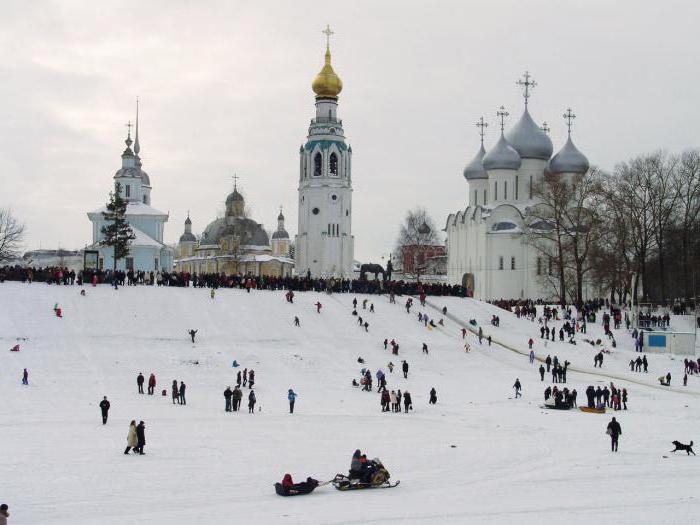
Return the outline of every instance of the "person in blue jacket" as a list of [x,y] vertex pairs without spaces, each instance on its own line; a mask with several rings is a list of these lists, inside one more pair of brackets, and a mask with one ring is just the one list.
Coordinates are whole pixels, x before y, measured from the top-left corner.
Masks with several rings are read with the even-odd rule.
[[290,414],[294,412],[294,408],[295,400],[297,396],[297,394],[290,388],[288,391],[288,397],[290,410]]

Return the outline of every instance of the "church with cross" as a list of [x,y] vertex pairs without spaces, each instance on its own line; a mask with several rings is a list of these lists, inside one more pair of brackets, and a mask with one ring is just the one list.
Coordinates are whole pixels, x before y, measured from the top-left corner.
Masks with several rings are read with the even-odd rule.
[[285,219],[281,209],[277,219],[277,228],[270,239],[263,226],[250,218],[245,205],[245,199],[238,189],[238,176],[234,175],[233,191],[226,197],[224,216],[217,218],[208,224],[198,239],[192,232],[192,221],[188,213],[177,247],[176,271],[199,275],[210,274],[265,276],[285,277],[291,275],[294,265],[291,242],[288,234],[285,229]]
[[572,123],[575,116],[569,108],[564,115],[568,131],[568,139],[560,150],[553,155],[553,146],[546,123],[537,126],[530,113],[528,103],[536,84],[527,71],[517,85],[523,89],[524,109],[519,121],[506,132],[506,120],[509,114],[502,105],[497,112],[499,134],[495,143],[487,150],[484,144],[485,131],[488,125],[482,117],[476,124],[479,131],[480,146],[475,157],[467,164],[462,173],[466,184],[466,207],[448,216],[445,227],[449,283],[460,283],[467,288],[469,295],[482,300],[530,298],[545,298],[552,295],[547,282],[552,275],[552,261],[546,260],[527,240],[528,229],[549,227],[540,220],[535,219],[534,209],[541,203],[533,191],[548,172],[563,179],[587,174],[590,163],[572,141]]
[[[127,123],[128,131],[125,149],[121,156],[122,164],[113,177],[114,184],[120,184],[120,194],[127,202],[126,219],[136,237],[129,243],[129,254],[124,258],[117,261],[117,270],[128,271],[128,270],[150,272],[170,271],[173,266],[174,250],[163,242],[164,227],[170,215],[151,206],[151,178],[143,169],[140,154],[138,106],[137,100],[135,132],[134,140],[131,139],[131,123]],[[92,224],[92,244],[86,247],[86,252],[93,252],[96,257],[94,264],[95,269],[108,270],[113,268],[113,249],[102,245],[104,235],[101,231],[106,224],[103,214],[106,210],[104,206],[87,214]]]

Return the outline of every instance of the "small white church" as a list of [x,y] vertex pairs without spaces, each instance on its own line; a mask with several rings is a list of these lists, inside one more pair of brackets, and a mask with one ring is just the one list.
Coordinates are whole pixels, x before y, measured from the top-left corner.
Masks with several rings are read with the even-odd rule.
[[571,141],[571,119],[575,117],[569,110],[565,116],[569,122],[569,137],[559,152],[552,156],[553,144],[547,133],[547,128],[538,126],[530,115],[528,101],[535,83],[527,72],[522,80],[517,83],[523,87],[525,104],[523,113],[519,120],[509,131],[505,133],[505,118],[509,115],[502,106],[497,113],[500,120],[500,136],[495,144],[487,151],[484,146],[484,131],[487,124],[481,118],[477,125],[480,129],[481,145],[476,155],[463,170],[467,188],[467,204],[465,208],[448,216],[445,227],[448,258],[448,283],[465,285],[468,295],[483,300],[531,298],[547,298],[553,293],[545,284],[544,274],[551,271],[549,264],[523,238],[533,219],[528,212],[539,203],[533,196],[533,189],[547,171],[565,177],[588,172],[589,162]]

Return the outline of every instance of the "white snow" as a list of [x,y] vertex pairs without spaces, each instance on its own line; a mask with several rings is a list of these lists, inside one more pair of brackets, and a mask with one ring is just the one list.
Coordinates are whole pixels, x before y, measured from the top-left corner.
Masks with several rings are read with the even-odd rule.
[[[393,306],[385,296],[367,296],[377,311],[357,310],[370,324],[367,334],[350,314],[353,295],[296,294],[293,306],[285,302],[283,292],[218,290],[213,301],[207,289],[86,287],[87,296],[81,298],[78,287],[0,283],[0,499],[10,505],[10,523],[321,523],[693,523],[699,510],[696,488],[698,458],[668,453],[674,438],[686,443],[700,437],[700,378],[692,376],[683,388],[683,360],[649,354],[650,371],[647,375],[628,372],[632,339],[622,330],[615,332],[620,347],[606,357],[603,370],[593,370],[593,348],[551,342],[544,348],[536,325],[481,302],[452,298],[428,298],[431,303],[464,321],[475,317],[494,338],[527,354],[527,338],[534,337],[538,358],[550,353],[572,362],[567,386],[577,388],[579,404],[585,401],[585,386],[614,383],[629,389],[629,411],[603,415],[540,409],[544,384],[525,356],[495,344],[490,349],[468,336],[473,351],[465,355],[459,324],[448,318],[444,328],[428,330],[416,321],[418,310],[440,319],[439,310],[415,307],[408,316],[399,297]],[[271,486],[289,471],[297,481],[309,475],[325,481],[348,469],[351,455],[356,448],[383,460],[399,488],[341,493],[327,485],[308,496],[280,498]],[[359,374],[358,356],[364,357],[374,373],[380,366],[388,375],[388,387],[411,391],[415,410],[410,414],[381,413],[378,394],[363,392],[349,385]],[[232,360],[255,370],[260,413],[224,413],[223,389],[236,382]],[[173,406],[169,397],[137,395],[136,374],[156,373],[159,392],[176,379],[187,383],[187,406]],[[147,422],[145,457],[124,456],[128,423],[133,419]],[[623,427],[619,453],[611,454],[605,428],[613,414]],[[97,405],[105,394],[112,403],[108,424],[103,427]],[[383,349],[383,338],[395,338],[401,346],[399,360]],[[286,391],[291,387],[299,394],[294,415],[288,414]],[[671,371],[674,387],[660,388],[655,378]],[[516,376],[524,386],[523,399],[511,399]],[[589,325],[588,338],[602,338],[601,325]],[[409,380],[401,378],[400,358],[410,363]],[[428,406],[428,390],[437,388],[438,406]],[[29,387],[19,384],[23,367],[29,369]],[[500,329],[487,324],[493,312],[501,317]],[[56,319],[51,308],[58,301],[65,317]],[[199,329],[194,346],[185,330]],[[391,359],[398,366],[391,375],[385,366]],[[422,342],[429,344],[430,356],[421,355]],[[301,329],[292,325],[295,314],[301,318]],[[324,304],[319,315],[313,306],[316,300]],[[17,342],[21,352],[8,351]]]

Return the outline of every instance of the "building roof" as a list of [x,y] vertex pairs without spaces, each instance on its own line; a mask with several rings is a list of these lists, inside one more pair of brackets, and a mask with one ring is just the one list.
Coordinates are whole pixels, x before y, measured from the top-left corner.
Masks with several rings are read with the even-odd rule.
[[468,180],[485,179],[489,177],[483,165],[483,159],[486,153],[485,149],[482,143],[480,148],[476,155],[466,166],[463,171],[463,177]]
[[284,229],[277,229],[272,235],[272,239],[289,239],[289,235],[287,231]]
[[[157,216],[168,217],[168,214],[158,210],[146,204],[139,202],[129,202],[127,205],[126,215]],[[93,214],[99,214],[107,212],[106,205],[89,213],[88,215]]]
[[509,143],[502,133],[500,138],[496,145],[487,152],[483,158],[482,162],[483,166],[487,171],[500,169],[517,170],[521,167],[521,159],[518,153]]
[[180,243],[185,242],[196,242],[197,239],[196,239],[195,235],[191,233],[185,232],[180,237],[179,241]]

